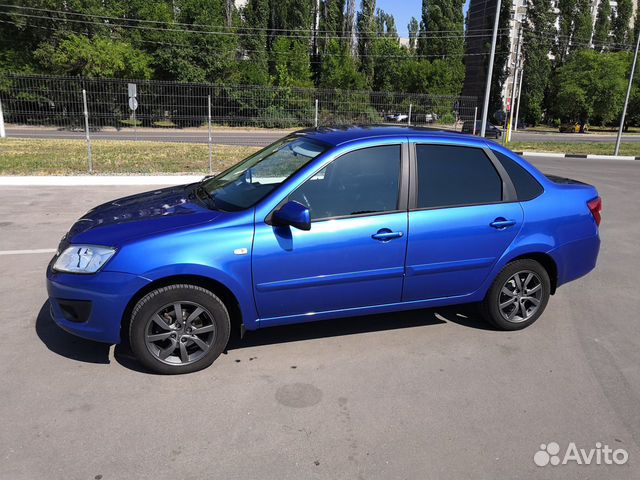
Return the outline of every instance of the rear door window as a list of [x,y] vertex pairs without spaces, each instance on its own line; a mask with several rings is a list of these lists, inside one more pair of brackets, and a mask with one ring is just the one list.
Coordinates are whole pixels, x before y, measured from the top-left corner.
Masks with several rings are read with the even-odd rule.
[[483,150],[478,148],[444,145],[436,145],[420,144],[416,146],[417,160],[418,197],[417,208],[436,208],[493,203],[502,202],[502,179]]

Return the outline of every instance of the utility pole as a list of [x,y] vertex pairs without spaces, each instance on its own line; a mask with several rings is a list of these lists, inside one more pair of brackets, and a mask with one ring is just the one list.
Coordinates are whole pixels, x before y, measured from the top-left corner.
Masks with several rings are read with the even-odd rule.
[[518,76],[520,56],[521,49],[522,29],[522,25],[520,22],[520,26],[518,36],[518,43],[516,52],[516,56],[514,68],[514,77],[512,83],[512,87],[510,101],[509,105],[510,109],[509,116],[509,121],[507,125],[506,140],[507,144],[510,140],[511,131],[513,119],[514,106],[513,103],[515,93],[516,85],[518,81]]
[[0,100],[0,138],[5,138],[6,136],[5,126],[1,98]]
[[484,138],[486,131],[486,127],[491,86],[497,37],[501,5],[501,0],[497,0],[495,18],[493,29],[491,50],[490,54],[489,67],[486,82],[482,116],[482,122],[480,136]]
[[625,100],[619,128],[616,141],[614,153],[617,156],[619,153],[620,146],[622,133],[623,128],[630,95],[632,87],[634,74],[637,60],[640,43],[640,33],[637,39],[633,61],[629,79],[628,87]]
[[515,120],[514,131],[518,130],[519,108],[520,104],[521,94],[523,75],[523,67],[522,62],[521,60],[520,74],[518,90],[517,89],[518,94],[517,96],[516,111]]

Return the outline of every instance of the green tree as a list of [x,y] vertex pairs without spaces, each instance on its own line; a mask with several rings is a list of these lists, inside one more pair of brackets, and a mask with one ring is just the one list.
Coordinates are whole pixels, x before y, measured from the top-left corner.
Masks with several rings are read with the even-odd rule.
[[559,0],[558,5],[558,24],[557,41],[555,45],[555,52],[558,63],[562,64],[565,60],[569,52],[569,48],[574,28],[574,19],[576,14],[577,0]]
[[609,124],[615,121],[620,113],[626,90],[626,76],[630,66],[630,54],[626,52],[608,53],[599,53],[589,49],[585,49],[572,54],[564,65],[558,69],[556,79],[556,93],[553,104],[553,113],[562,120],[579,122],[582,126],[593,121],[600,124]]
[[161,77],[183,81],[206,82],[224,82],[233,78],[237,69],[236,58],[238,47],[238,37],[234,35],[200,34],[191,32],[200,30],[217,31],[224,29],[227,19],[226,0],[174,0],[173,7],[167,15],[168,19],[166,27],[169,31],[159,31],[143,29],[135,32],[142,42],[150,39],[157,42],[153,46],[154,65],[159,72]]
[[409,47],[412,52],[416,50],[417,45],[417,41],[419,30],[419,25],[418,21],[415,17],[411,17],[411,19],[407,25],[409,37]]
[[391,92],[400,89],[400,72],[401,64],[409,58],[409,50],[400,46],[397,32],[394,17],[379,8],[376,15],[377,33],[377,37],[373,42],[374,75],[372,85],[373,90]]
[[342,44],[334,39],[329,42],[327,49],[327,54],[325,60],[322,65],[322,71],[320,87],[348,90],[363,90],[367,88],[368,81],[358,69],[356,60],[351,54],[349,47]]
[[393,15],[387,13],[381,9],[377,9],[375,20],[376,25],[377,29],[377,35],[383,37],[392,37],[396,39],[398,38],[398,34]]
[[240,83],[256,85],[265,85],[269,83],[270,79],[268,70],[267,29],[269,25],[270,9],[269,0],[249,0],[242,11],[244,21],[241,40],[241,45],[244,51],[245,60],[238,63],[238,78]]
[[272,53],[275,73],[274,76],[274,85],[286,87],[304,87],[309,88],[313,86],[312,77],[310,66],[310,59],[307,45],[295,39],[284,37],[277,37],[274,43]]
[[146,79],[151,78],[153,71],[150,66],[152,59],[149,55],[134,48],[130,44],[101,37],[90,38],[70,33],[67,37],[56,45],[45,43],[33,54],[49,72],[62,75],[94,77]]
[[[461,91],[464,78],[464,73],[460,75],[464,70],[463,64],[464,38],[463,0],[423,0],[422,7],[422,16],[418,41],[417,54],[425,60],[430,60],[435,66],[435,59],[444,61],[437,64],[440,69],[449,69],[449,71],[441,71],[442,78],[452,82],[446,89],[453,95],[458,95]],[[434,94],[436,89],[441,90],[442,81],[432,76],[431,89],[427,91]]]
[[329,42],[334,39],[339,40],[339,43],[349,43],[342,39],[337,37],[343,37],[345,1],[346,0],[321,0],[319,4],[320,9],[319,22],[319,31],[317,41],[318,54],[314,59],[314,63],[313,68],[317,85],[321,82],[320,76],[322,75],[322,65],[327,54]]
[[355,30],[356,12],[356,0],[346,0],[346,6],[344,16],[343,32],[343,36],[348,39],[349,48],[353,47],[353,35]]
[[611,28],[611,8],[609,0],[601,0],[598,9],[594,29],[593,40],[594,48],[598,51],[603,51],[607,50]]
[[[422,18],[418,48],[418,54],[450,59],[455,61],[460,59],[464,49],[464,31],[463,0],[423,0],[422,7]],[[438,35],[439,31],[444,33]]]
[[630,24],[633,8],[632,0],[618,0],[616,14],[613,20],[613,34],[614,50],[621,50],[625,49],[625,45],[629,42],[631,37]]
[[524,64],[521,105],[524,120],[528,123],[537,124],[542,120],[545,95],[548,89],[551,73],[551,62],[548,55],[552,45],[552,39],[555,32],[554,22],[556,17],[551,9],[550,0],[531,0],[528,9],[526,26],[524,30]]
[[358,49],[358,53],[360,60],[360,69],[370,86],[373,82],[374,64],[372,54],[374,41],[376,32],[375,11],[376,0],[362,0],[361,5],[361,9],[357,16]]
[[591,41],[593,30],[593,18],[591,12],[591,0],[577,0],[572,35],[571,40],[573,49],[587,48]]

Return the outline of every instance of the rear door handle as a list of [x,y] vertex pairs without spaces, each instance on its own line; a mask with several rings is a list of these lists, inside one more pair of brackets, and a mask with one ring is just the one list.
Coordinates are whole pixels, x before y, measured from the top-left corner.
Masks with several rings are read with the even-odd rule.
[[490,226],[497,229],[503,229],[509,227],[510,227],[516,224],[516,220],[508,220],[502,217],[497,217],[494,221],[490,223]]
[[385,242],[393,239],[402,237],[404,232],[398,231],[392,231],[388,228],[384,228],[379,230],[376,234],[371,235],[372,239]]

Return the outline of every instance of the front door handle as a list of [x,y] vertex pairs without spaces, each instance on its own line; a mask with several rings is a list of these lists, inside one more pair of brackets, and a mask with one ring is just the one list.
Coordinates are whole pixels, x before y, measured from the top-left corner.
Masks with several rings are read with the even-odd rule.
[[516,224],[516,220],[508,220],[502,217],[498,217],[491,223],[490,224],[491,227],[498,229],[503,229],[509,227],[510,227]]
[[371,235],[372,239],[385,242],[393,239],[403,237],[403,231],[392,231],[388,228],[384,228],[379,230],[376,234]]

